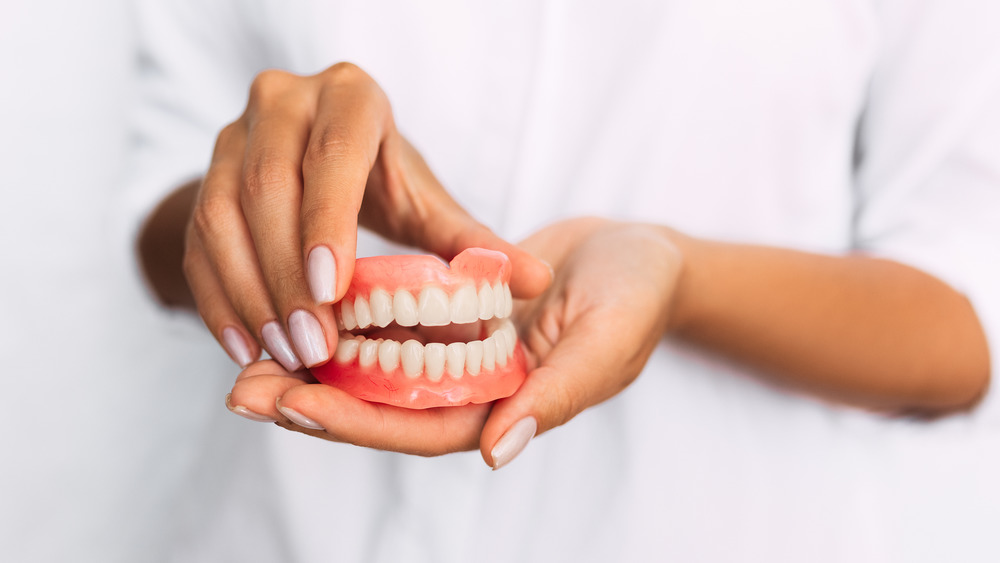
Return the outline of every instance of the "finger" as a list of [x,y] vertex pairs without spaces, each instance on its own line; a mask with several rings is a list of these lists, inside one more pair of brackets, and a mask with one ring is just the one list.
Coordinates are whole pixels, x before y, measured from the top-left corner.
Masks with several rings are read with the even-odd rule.
[[285,324],[296,354],[303,364],[309,367],[326,362],[336,347],[337,333],[331,307],[318,307],[309,292],[302,258],[300,213],[302,198],[301,169],[315,101],[303,99],[303,78],[280,74],[266,80],[273,85],[258,87],[263,92],[251,105],[243,175],[244,180],[240,199],[266,286],[278,318]]
[[252,420],[272,422],[283,418],[276,406],[276,400],[293,387],[307,384],[311,380],[306,371],[290,372],[274,361],[265,360],[253,363],[240,373],[226,401],[228,409]]
[[[246,141],[245,123],[241,120],[224,128],[218,138],[212,161],[203,181],[193,213],[191,236],[196,238],[229,302],[241,320],[244,327],[278,360],[288,369],[296,369],[301,363],[291,347],[283,326],[277,322],[277,315],[271,303],[258,261],[253,241],[245,220],[239,198],[239,192],[242,181],[243,154]],[[209,324],[209,329],[215,334],[221,334],[226,326]],[[214,317],[201,310],[207,324]]]
[[334,440],[377,449],[429,456],[474,449],[478,443],[480,431],[489,411],[489,405],[472,405],[415,410],[368,402],[353,397],[339,389],[324,385],[305,385],[291,388],[279,399],[279,409],[283,415],[300,426],[321,433],[316,435]]
[[552,266],[523,249],[506,241],[481,224],[475,222],[453,239],[444,257],[449,260],[466,248],[477,247],[500,251],[507,255],[511,262],[512,272],[510,287],[514,297],[525,299],[537,297],[549,287],[554,277]]
[[260,356],[260,347],[247,331],[238,315],[231,305],[206,256],[203,249],[195,236],[187,236],[184,264],[185,275],[195,300],[195,304],[206,325],[231,358],[239,365],[245,368]]
[[323,84],[319,97],[317,114],[302,163],[303,185],[301,216],[303,241],[300,251],[306,262],[313,298],[321,304],[338,300],[346,291],[352,278],[357,244],[358,214],[361,208],[369,174],[378,156],[380,144],[392,122],[391,112],[387,99],[375,83],[362,71],[351,65],[337,65],[319,77]]
[[611,315],[601,319],[592,316],[579,319],[574,325],[563,328],[558,341],[539,367],[530,372],[521,388],[512,396],[496,402],[483,430],[480,442],[480,451],[487,464],[496,469],[510,462],[527,444],[533,436],[567,422],[583,410],[616,394],[636,376],[644,363],[641,351],[624,358],[620,352],[610,350],[605,346],[594,346],[595,342],[606,341],[610,330],[627,335],[627,327]]

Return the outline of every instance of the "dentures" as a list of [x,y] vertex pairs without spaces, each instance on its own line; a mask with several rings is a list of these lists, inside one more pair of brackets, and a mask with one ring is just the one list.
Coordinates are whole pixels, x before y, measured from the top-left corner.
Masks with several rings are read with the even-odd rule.
[[351,287],[334,309],[340,331],[339,344],[332,360],[311,370],[318,379],[362,399],[413,408],[424,408],[487,402],[511,395],[525,378],[524,358],[511,317],[513,302],[509,287],[511,265],[505,254],[476,248],[461,252],[449,267],[433,256],[390,256],[357,259]]

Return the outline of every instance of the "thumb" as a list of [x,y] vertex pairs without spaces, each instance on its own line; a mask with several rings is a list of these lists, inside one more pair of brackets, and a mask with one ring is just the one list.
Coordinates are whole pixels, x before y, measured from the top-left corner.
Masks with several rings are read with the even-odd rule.
[[457,234],[435,241],[429,241],[430,250],[449,260],[467,248],[478,247],[503,252],[511,260],[512,270],[510,285],[513,296],[520,299],[527,299],[536,297],[545,291],[552,282],[554,275],[551,265],[523,249],[505,240],[470,216],[466,215],[458,220],[464,223]]
[[480,451],[485,462],[495,470],[509,463],[523,450],[534,436],[565,423],[587,408],[612,396],[625,386],[614,374],[622,372],[622,366],[618,364],[619,353],[602,346],[595,346],[595,342],[607,341],[595,322],[582,320],[573,326],[567,327],[540,366],[530,372],[522,385],[514,395],[496,402],[484,426],[480,439]]

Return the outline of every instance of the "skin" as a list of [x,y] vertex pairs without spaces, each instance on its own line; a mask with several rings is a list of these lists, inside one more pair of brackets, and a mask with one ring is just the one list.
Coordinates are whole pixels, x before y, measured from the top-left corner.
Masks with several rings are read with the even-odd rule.
[[[140,243],[148,277],[166,303],[185,303],[185,285],[179,272],[157,273],[150,266],[148,238],[162,242],[163,255],[170,255],[184,224],[189,224],[184,264],[194,303],[217,339],[226,326],[235,326],[258,339],[261,325],[303,307],[319,317],[333,351],[336,335],[330,312],[311,299],[302,272],[307,251],[317,244],[330,244],[338,261],[337,296],[342,295],[349,281],[358,224],[449,258],[467,245],[494,248],[511,254],[519,301],[515,312],[531,367],[525,383],[513,396],[491,404],[415,411],[360,401],[335,388],[314,384],[306,372],[290,373],[274,361],[253,362],[239,376],[227,401],[230,407],[316,437],[426,456],[479,448],[487,464],[493,466],[492,449],[508,428],[526,416],[535,417],[540,433],[565,423],[583,410],[617,394],[634,380],[662,338],[680,338],[750,367],[773,382],[826,399],[889,413],[938,415],[973,406],[989,385],[990,360],[983,330],[969,302],[957,291],[926,273],[898,263],[859,255],[823,256],[786,249],[715,242],[693,238],[662,225],[632,224],[587,217],[549,225],[512,249],[455,205],[410,145],[394,132],[384,96],[357,68],[334,69],[312,77],[272,76],[254,86],[246,114],[222,132],[212,165],[197,195],[183,189],[171,199],[193,202],[193,208],[167,201],[152,217]],[[318,431],[291,423],[278,408],[292,409],[324,428]],[[310,127],[286,131],[302,114],[312,118]],[[345,74],[365,86],[342,87]],[[308,90],[306,105],[290,91]]]

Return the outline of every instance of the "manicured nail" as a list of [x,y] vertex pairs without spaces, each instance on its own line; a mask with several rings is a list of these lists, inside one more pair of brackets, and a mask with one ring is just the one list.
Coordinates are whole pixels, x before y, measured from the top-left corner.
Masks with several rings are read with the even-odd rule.
[[257,422],[265,422],[269,423],[276,422],[275,419],[255,413],[244,406],[240,405],[233,406],[231,403],[231,394],[227,394],[225,400],[227,408],[232,412],[247,419]]
[[241,367],[245,367],[254,361],[246,342],[239,330],[233,327],[228,327],[224,329],[222,334],[224,346],[231,358]]
[[325,246],[318,246],[310,251],[307,262],[307,273],[310,290],[314,300],[318,303],[329,303],[335,301],[336,283],[336,262],[331,250]]
[[554,281],[555,279],[555,272],[553,267],[549,262],[544,260],[539,260],[548,268],[550,275],[550,281]]
[[296,371],[303,366],[295,354],[289,341],[282,328],[277,321],[271,321],[265,325],[261,330],[261,334],[264,341],[271,356],[279,362],[287,371]]
[[537,430],[537,423],[535,419],[529,416],[522,419],[512,425],[504,435],[500,438],[491,451],[491,455],[493,459],[493,470],[497,470],[506,465],[522,452],[534,436]]
[[311,419],[288,407],[278,406],[279,411],[292,422],[303,427],[316,430],[325,430],[321,425]]
[[317,319],[310,313],[304,310],[296,310],[289,316],[289,327],[295,348],[304,364],[308,367],[322,363],[329,359],[329,353],[322,327]]

